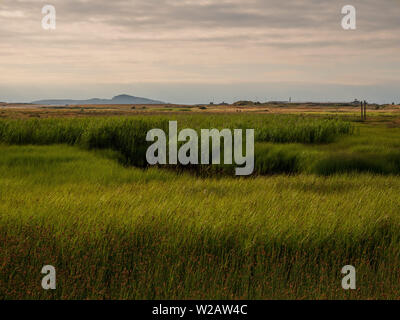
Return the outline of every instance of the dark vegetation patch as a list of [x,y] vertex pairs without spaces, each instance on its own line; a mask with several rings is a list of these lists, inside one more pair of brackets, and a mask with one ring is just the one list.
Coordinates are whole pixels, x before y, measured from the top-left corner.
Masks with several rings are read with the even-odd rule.
[[[278,115],[246,115],[236,116],[230,115],[212,116],[208,115],[182,116],[176,116],[172,119],[167,116],[144,116],[132,118],[93,118],[0,120],[0,142],[19,145],[37,145],[64,144],[75,145],[89,150],[102,149],[110,149],[120,153],[119,160],[125,165],[131,165],[143,168],[147,167],[146,154],[147,149],[151,143],[146,142],[146,135],[149,130],[156,128],[163,129],[168,135],[168,120],[177,120],[179,130],[186,128],[192,128],[200,132],[201,128],[234,129],[255,129],[255,140],[257,145],[255,149],[255,174],[261,175],[270,174],[295,174],[301,172],[313,172],[324,175],[351,171],[379,173],[383,174],[399,172],[399,154],[392,154],[378,158],[367,155],[336,155],[321,159],[300,144],[309,146],[329,143],[344,135],[350,135],[354,133],[354,127],[349,123],[335,118],[327,119],[298,116]],[[198,166],[169,166],[176,171],[188,170],[196,172],[202,175],[233,174],[235,166],[231,165],[220,165],[216,166],[200,165]]]

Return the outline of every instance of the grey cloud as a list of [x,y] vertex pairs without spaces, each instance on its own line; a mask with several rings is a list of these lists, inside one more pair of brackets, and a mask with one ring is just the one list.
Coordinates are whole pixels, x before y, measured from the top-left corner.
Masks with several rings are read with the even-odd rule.
[[[147,40],[141,37],[142,41],[163,41],[157,36],[159,32],[170,32],[172,41],[179,41],[174,31],[191,30],[201,30],[203,37],[194,36],[192,41],[206,42],[207,37],[210,42],[228,42],[232,40],[228,32],[235,34],[238,29],[248,32],[249,38],[254,39],[260,31],[267,30],[287,31],[289,37],[292,30],[314,32],[314,37],[318,38],[319,31],[336,32],[340,31],[341,7],[346,4],[342,1],[334,0],[287,0],[209,1],[202,5],[202,1],[130,0],[52,0],[57,9],[57,18],[60,25],[92,24],[95,33],[96,26],[101,25],[112,28],[118,28],[137,41],[141,41],[136,35],[143,32],[148,34]],[[400,3],[390,0],[383,0],[378,4],[371,0],[352,0],[358,11],[358,34],[370,33],[370,40],[374,40],[374,33],[381,32],[388,32],[397,33],[400,41],[400,23],[398,19],[400,15]],[[12,0],[3,0],[0,4],[0,10],[21,11],[27,16],[23,19],[34,21],[40,19],[40,9],[44,1]],[[0,34],[2,41],[28,41],[33,38],[37,42],[38,30],[15,30],[7,28],[0,29]],[[73,42],[89,43],[95,41],[94,36],[82,34],[80,39],[67,39]],[[226,37],[211,35],[215,30],[226,30]],[[263,41],[263,35],[259,35],[259,42],[265,45],[269,41]],[[312,42],[305,41],[305,47],[309,47]],[[291,47],[287,44],[282,43],[282,48]],[[319,39],[325,43],[330,39]],[[294,42],[293,47],[302,45]],[[191,39],[181,38],[183,42]],[[6,22],[12,18],[3,18]]]
[[[120,79],[119,74],[129,70],[133,76],[126,81],[143,77],[153,71],[152,80],[185,77],[191,79],[224,78],[227,82],[248,76],[245,69],[251,68],[248,78],[255,76],[261,79],[271,67],[262,66],[264,53],[271,55],[264,59],[281,67],[275,72],[281,79],[300,78],[305,74],[317,81],[321,78],[321,65],[335,66],[335,59],[339,55],[349,59],[342,67],[344,76],[349,67],[362,61],[373,74],[384,78],[391,62],[380,63],[385,55],[395,62],[394,67],[399,66],[400,20],[400,2],[396,0],[277,0],[48,0],[0,0],[0,13],[18,12],[16,18],[9,14],[0,14],[0,71],[6,72],[17,82],[34,82],[39,76],[34,72],[42,70],[43,82],[49,81],[45,75],[72,72],[67,79],[71,84],[81,75],[90,81],[104,75]],[[57,32],[43,32],[40,26],[42,6],[49,3],[55,5],[57,12]],[[357,8],[357,31],[348,32],[341,29],[341,7],[350,3]],[[291,62],[298,57],[303,66],[297,68],[298,74],[290,72]],[[228,73],[233,63],[238,65],[236,73]],[[211,62],[219,66],[215,69],[207,67]],[[245,67],[248,62],[254,62],[254,67]],[[390,80],[396,76],[392,74],[386,80]],[[359,79],[367,79],[361,73]],[[168,56],[168,49],[174,52]],[[318,66],[312,69],[317,60]],[[31,70],[30,77],[25,73]],[[183,62],[175,60],[186,58]],[[48,64],[54,68],[49,71]],[[32,64],[31,69],[25,64]]]
[[[336,26],[341,7],[347,3],[336,0],[283,0],[209,1],[203,5],[198,1],[182,2],[183,4],[177,6],[178,1],[154,0],[67,0],[53,0],[52,3],[57,7],[60,19],[71,23],[89,20],[97,20],[115,26],[120,26],[129,28],[154,27],[173,28],[197,26],[212,27],[249,27],[300,28],[323,28],[327,26]],[[399,28],[398,18],[400,11],[400,4],[392,0],[384,0],[378,3],[372,0],[352,0],[352,4],[356,6],[360,14],[359,18],[363,25],[370,27],[386,29]],[[21,10],[30,17],[35,17],[43,1],[7,0],[0,5],[6,10]],[[144,16],[147,20],[141,20]]]

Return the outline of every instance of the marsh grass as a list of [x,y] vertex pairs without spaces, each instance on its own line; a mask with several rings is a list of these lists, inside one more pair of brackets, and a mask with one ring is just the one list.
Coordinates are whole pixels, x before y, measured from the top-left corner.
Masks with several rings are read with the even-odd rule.
[[[177,117],[179,128],[254,128],[262,133],[256,137],[256,176],[246,179],[226,176],[231,168],[212,166],[189,170],[179,167],[169,169],[147,168],[143,165],[144,136],[149,128],[162,128],[167,131],[168,117],[103,118],[0,121],[0,192],[0,299],[367,299],[399,299],[400,285],[400,197],[399,161],[400,129],[356,124],[356,128],[336,119],[329,120],[299,117],[223,116],[196,116],[182,115]],[[57,272],[57,291],[44,291],[41,287],[41,268],[47,264],[55,265]],[[341,268],[348,264],[355,265],[357,272],[357,291],[344,291],[341,287]],[[319,139],[322,123],[331,128],[330,138]],[[198,169],[203,179],[187,173]],[[297,136],[287,128],[296,126]]]
[[[150,143],[147,143],[145,138],[148,131],[154,128],[159,128],[168,133],[168,120],[173,120],[164,116],[143,116],[132,118],[96,118],[74,119],[39,119],[17,120],[0,120],[0,141],[7,144],[32,145],[64,144],[76,145],[89,150],[100,149],[112,149],[120,153],[120,161],[126,164],[143,168],[147,166],[145,154]],[[237,116],[233,115],[225,116],[197,115],[193,116],[177,116],[179,129],[192,128],[199,131],[204,128],[255,129],[255,140],[259,143],[273,142],[278,143],[296,143],[311,144],[332,142],[341,136],[353,134],[354,128],[350,123],[335,119],[316,119],[297,116],[273,115],[261,116]],[[258,152],[257,159],[257,174],[284,173],[298,172],[297,163],[298,156],[292,153],[288,155],[287,149],[279,151],[274,148],[267,149],[263,147],[264,153]],[[227,174],[233,174],[233,166],[221,166],[217,167],[205,166],[188,167],[176,166],[175,170],[190,169],[202,175],[222,173]]]
[[101,140],[103,145],[110,146],[122,139],[121,145],[125,145],[125,142],[136,137],[145,137],[149,128],[159,128],[168,132],[168,120],[178,121],[179,129],[192,128],[196,130],[217,128],[240,129],[255,129],[257,142],[298,143],[324,143],[331,142],[343,135],[353,134],[354,128],[350,123],[335,118],[329,119],[318,119],[289,115],[246,115],[242,116],[232,115],[198,115],[156,116],[138,116],[134,118],[123,118],[119,117],[107,118],[79,118],[67,119],[63,118],[43,119],[28,119],[20,120],[0,119],[0,141],[9,144],[38,144],[42,145],[56,143],[79,144],[85,144],[87,139]]
[[[87,150],[111,149],[119,153],[118,160],[125,165],[131,165],[143,168],[147,167],[146,151],[150,144],[145,141],[146,133],[153,128],[160,128],[168,134],[168,120],[178,120],[178,129],[192,128],[198,131],[203,128],[255,129],[256,152],[254,173],[258,175],[312,173],[323,175],[354,172],[368,172],[382,174],[400,174],[399,129],[387,130],[369,126],[355,125],[335,117],[328,118],[287,115],[195,115],[137,116],[133,118],[113,117],[109,118],[57,119],[0,120],[0,143],[25,145],[29,144],[38,145],[59,144],[63,143],[78,146]],[[164,166],[177,172],[190,171],[200,176],[234,175],[235,165],[185,166]]]
[[[122,167],[116,160],[118,153],[106,150],[90,152],[73,147],[55,146],[0,146],[0,153],[0,297],[4,299],[215,299],[318,299],[399,298],[400,281],[399,262],[400,234],[399,201],[400,181],[397,177],[366,174],[335,175],[327,177],[308,175],[260,177],[251,179],[219,178],[198,179],[192,176],[154,168],[146,170]],[[41,289],[41,267],[47,263],[57,268],[57,290],[48,292]],[[357,267],[357,290],[346,292],[341,288],[341,268],[349,263]]]

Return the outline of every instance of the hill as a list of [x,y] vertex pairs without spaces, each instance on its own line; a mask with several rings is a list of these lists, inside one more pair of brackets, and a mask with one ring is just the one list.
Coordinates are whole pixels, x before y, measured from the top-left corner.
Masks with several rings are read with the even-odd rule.
[[164,102],[145,98],[132,96],[124,94],[116,96],[111,99],[102,99],[96,98],[85,100],[60,99],[54,99],[34,101],[31,103],[39,105],[106,105],[111,104],[109,105],[132,104],[164,104]]

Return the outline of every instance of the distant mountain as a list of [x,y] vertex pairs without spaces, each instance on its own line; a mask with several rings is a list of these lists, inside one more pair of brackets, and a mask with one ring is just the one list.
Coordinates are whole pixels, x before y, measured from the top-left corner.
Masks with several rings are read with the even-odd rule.
[[123,94],[116,96],[111,99],[100,99],[96,98],[85,100],[56,99],[50,100],[45,100],[33,101],[32,104],[43,105],[109,105],[116,104],[114,105],[123,104],[164,104],[164,102],[145,98],[132,96]]

